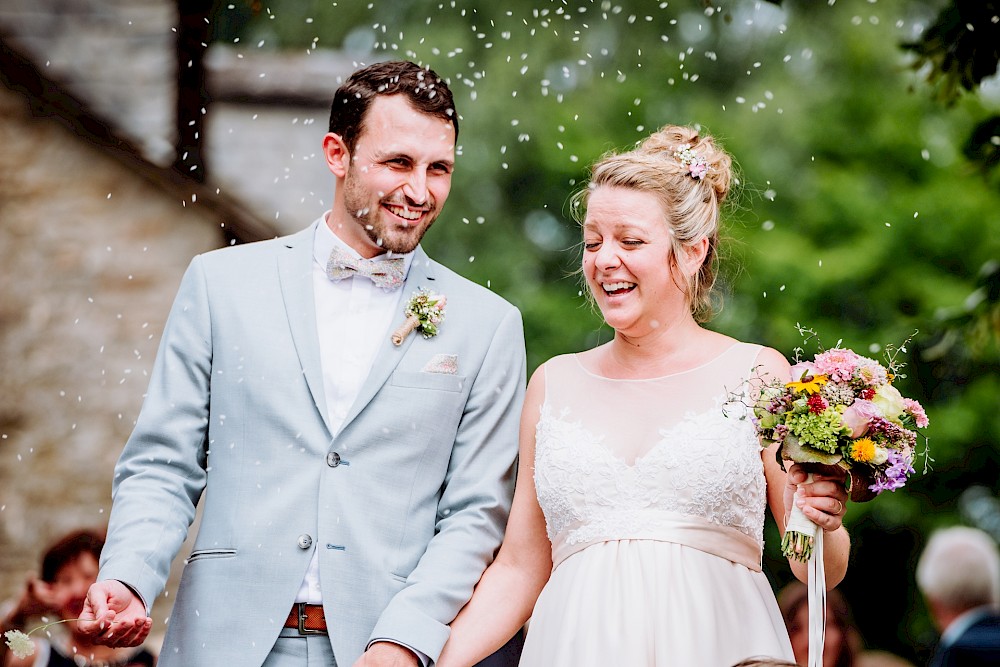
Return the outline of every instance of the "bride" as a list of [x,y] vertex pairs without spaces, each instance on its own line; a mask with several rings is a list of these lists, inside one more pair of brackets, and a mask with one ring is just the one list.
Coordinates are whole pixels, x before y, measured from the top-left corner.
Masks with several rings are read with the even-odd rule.
[[[581,353],[558,356],[541,365],[529,382],[522,418],[519,471],[513,507],[503,545],[476,588],[474,596],[455,620],[438,667],[470,666],[499,647],[529,619],[521,667],[732,665],[750,656],[793,657],[783,620],[761,565],[765,505],[769,507],[782,533],[792,501],[824,531],[827,586],[834,587],[846,573],[850,542],[842,523],[846,498],[843,472],[833,467],[806,484],[806,473],[793,464],[786,474],[757,439],[748,407],[730,399],[734,390],[750,392],[751,379],[789,378],[789,363],[775,350],[738,341],[700,326],[711,312],[710,292],[715,279],[720,211],[732,178],[731,158],[710,138],[689,127],[666,126],[631,151],[606,155],[592,167],[589,187],[577,195],[574,208],[583,215],[583,273],[592,296],[615,335],[610,342]],[[796,577],[806,580],[805,564],[790,562]]]

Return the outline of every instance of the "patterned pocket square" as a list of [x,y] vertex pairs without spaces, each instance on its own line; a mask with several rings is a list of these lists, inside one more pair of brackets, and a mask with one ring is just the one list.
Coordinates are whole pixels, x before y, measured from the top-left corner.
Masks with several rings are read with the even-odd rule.
[[422,368],[422,372],[430,373],[451,374],[453,375],[458,373],[457,359],[457,355],[451,354],[437,354]]

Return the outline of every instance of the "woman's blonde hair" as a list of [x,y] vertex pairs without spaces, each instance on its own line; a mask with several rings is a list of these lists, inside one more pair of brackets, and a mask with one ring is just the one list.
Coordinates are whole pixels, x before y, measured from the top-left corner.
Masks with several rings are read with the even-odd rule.
[[712,292],[717,276],[721,210],[735,178],[732,158],[709,136],[692,127],[668,125],[661,128],[629,151],[607,153],[591,166],[589,183],[571,198],[571,212],[581,225],[586,215],[586,207],[590,192],[601,186],[626,188],[652,194],[660,201],[672,240],[672,258],[680,257],[682,249],[695,244],[703,238],[708,239],[708,250],[700,269],[688,279],[685,289],[693,316],[699,322],[707,321],[717,311]]

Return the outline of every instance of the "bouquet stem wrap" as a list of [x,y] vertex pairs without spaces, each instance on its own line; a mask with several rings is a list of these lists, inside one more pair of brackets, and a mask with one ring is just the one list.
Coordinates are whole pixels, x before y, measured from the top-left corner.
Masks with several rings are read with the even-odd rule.
[[[786,531],[782,541],[782,553],[785,557],[792,558],[804,563],[809,561],[816,549],[816,541],[817,535],[822,533],[818,526],[801,511],[797,504],[793,504],[786,527]],[[804,483],[813,483],[813,474],[809,473]],[[800,494],[796,492],[796,500]]]
[[[826,614],[826,584],[823,543],[823,531],[801,511],[797,504],[793,504],[782,543],[782,553],[787,557],[808,563],[808,579],[807,583],[808,597],[809,632],[808,667],[823,667],[823,656],[825,640]],[[805,483],[812,483],[813,475],[808,473]]]

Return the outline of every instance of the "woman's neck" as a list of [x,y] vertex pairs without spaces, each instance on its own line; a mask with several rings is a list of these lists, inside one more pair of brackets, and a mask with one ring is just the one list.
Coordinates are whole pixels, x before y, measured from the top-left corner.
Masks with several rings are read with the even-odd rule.
[[605,348],[606,353],[602,364],[604,373],[624,379],[636,379],[662,376],[696,366],[703,362],[707,345],[719,335],[702,328],[690,316],[664,326],[660,326],[641,336],[631,336],[617,330],[613,339]]

